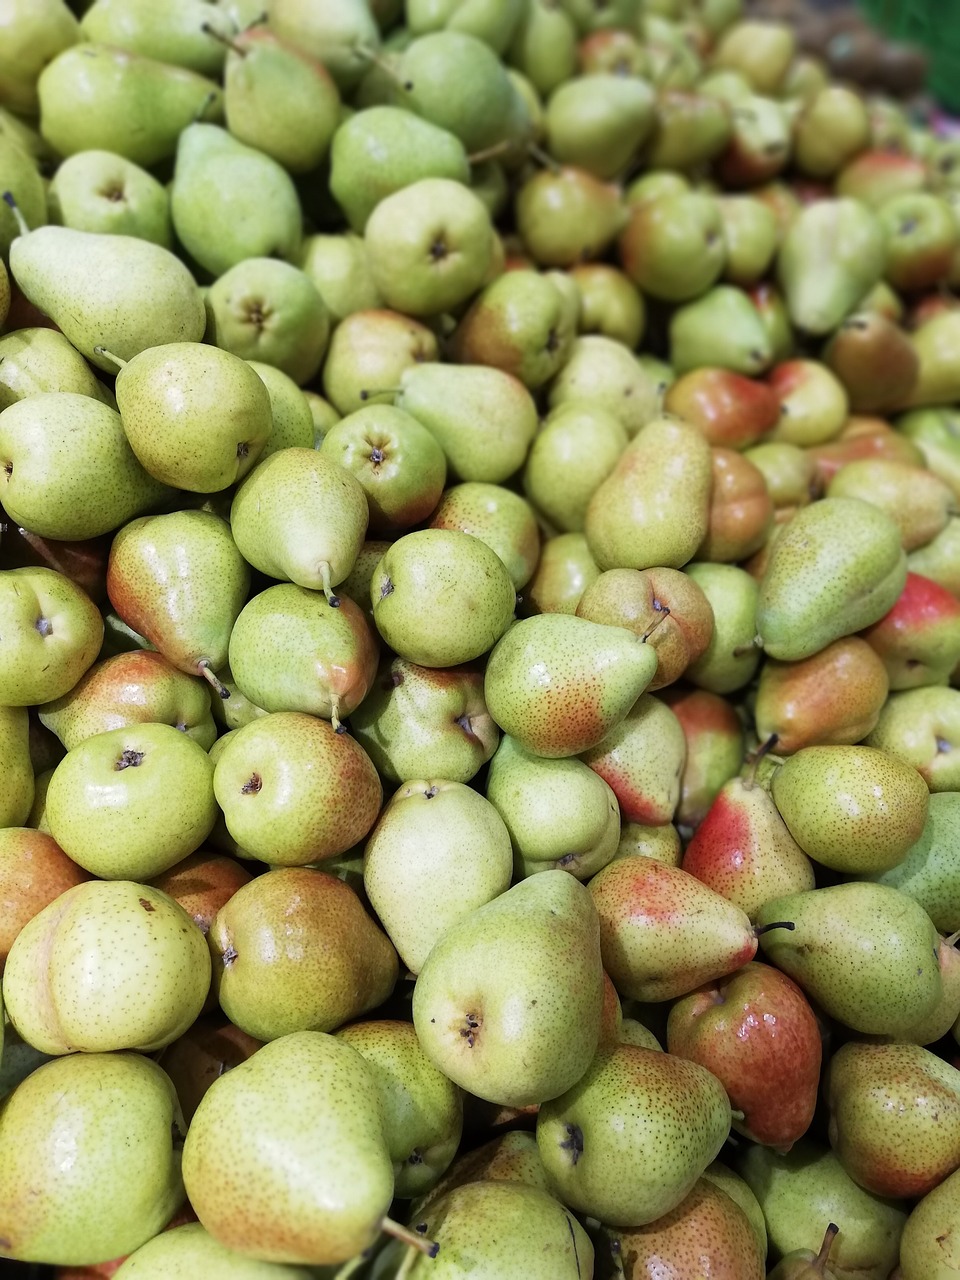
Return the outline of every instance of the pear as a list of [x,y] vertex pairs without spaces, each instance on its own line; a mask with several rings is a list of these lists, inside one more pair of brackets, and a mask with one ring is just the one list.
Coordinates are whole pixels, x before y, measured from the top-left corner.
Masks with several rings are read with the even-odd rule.
[[185,67],[204,75],[218,77],[223,67],[225,50],[219,38],[232,34],[233,26],[227,12],[202,0],[172,0],[161,10],[145,7],[136,0],[95,0],[82,17],[81,30],[87,40],[142,54],[169,63]]
[[960,586],[960,576],[956,572],[956,548],[960,538],[960,517],[951,517],[942,533],[926,546],[910,554],[908,561],[910,571],[932,579],[952,592]]
[[636,349],[644,334],[646,326],[646,310],[643,298],[626,274],[604,263],[585,263],[569,272],[580,295],[579,330],[583,333],[597,333],[620,342],[631,350]]
[[743,1211],[760,1246],[761,1256],[766,1257],[768,1244],[763,1213],[755,1196],[745,1181],[729,1167],[719,1161],[714,1161],[704,1171],[702,1177],[724,1191]]
[[[184,1192],[180,1171],[180,1150],[185,1126],[174,1088],[163,1070],[149,1059],[133,1053],[76,1054],[39,1066],[8,1096],[0,1116],[0,1232],[6,1257],[74,1266],[107,1262],[156,1237],[183,1202]],[[59,1155],[68,1142],[74,1155],[66,1163]]]
[[817,1253],[807,1249],[793,1250],[780,1261],[770,1274],[769,1280],[836,1280],[836,1273],[826,1267],[834,1241],[840,1230],[833,1222],[827,1227],[820,1249]]
[[639,856],[648,857],[671,866],[679,866],[681,861],[681,845],[679,833],[675,825],[667,824],[652,826],[631,822],[622,822],[620,840],[615,858]]
[[716,693],[728,693],[743,687],[752,679],[760,660],[760,654],[755,642],[758,598],[759,594],[757,584],[746,570],[734,565],[695,562],[687,566],[687,575],[702,591],[712,609],[714,625],[706,649],[687,666],[686,677],[695,684]]
[[955,358],[958,330],[958,318],[949,311],[945,311],[920,327],[912,339],[920,364],[917,380],[906,402],[908,407],[948,404],[956,399],[957,381]]
[[545,96],[574,75],[577,67],[576,30],[572,19],[565,9],[555,7],[547,0],[532,0],[526,11],[521,14],[507,52],[507,62],[523,73],[541,96]]
[[200,674],[221,692],[214,673],[226,665],[230,632],[249,592],[249,568],[239,553],[226,522],[209,512],[187,510],[154,517],[143,517],[125,526],[113,540],[107,574],[107,588],[111,603],[128,625],[148,639],[173,665],[190,674]]
[[597,746],[582,754],[583,761],[611,787],[624,820],[656,826],[672,821],[680,796],[680,781],[686,760],[686,740],[680,722],[671,710],[653,695],[644,692],[638,699],[625,719],[611,730]]
[[27,820],[34,798],[35,779],[28,748],[29,725],[26,708],[16,707],[1,707],[0,712],[0,808],[0,820],[4,827],[15,827]]
[[242,850],[275,866],[304,865],[342,854],[366,836],[379,813],[382,791],[375,769],[362,749],[349,735],[336,733],[327,722],[303,713],[280,712],[258,718],[240,729],[225,743],[216,761],[213,786],[229,832]]
[[956,1244],[956,1227],[960,1217],[960,1207],[957,1199],[960,1188],[960,1177],[955,1171],[937,1187],[928,1193],[913,1209],[904,1227],[900,1243],[900,1274],[903,1280],[949,1280],[950,1272],[956,1270],[958,1259]]
[[295,261],[301,247],[302,217],[296,189],[286,171],[269,156],[234,139],[227,131],[215,125],[196,123],[187,126],[180,135],[171,196],[171,211],[176,235],[192,258],[204,269],[218,276],[248,257],[272,257]]
[[52,319],[73,345],[99,368],[114,372],[117,360],[130,360],[148,348],[174,342],[200,342],[205,326],[203,303],[191,272],[167,249],[132,236],[99,234],[62,227],[45,227],[20,235],[10,248],[10,273],[26,298]]
[[340,322],[333,334],[323,371],[323,390],[339,415],[348,415],[365,407],[381,404],[392,406],[397,396],[400,379],[414,365],[436,361],[439,355],[437,337],[427,326],[413,319],[383,308],[372,310],[355,310]]
[[761,317],[748,294],[729,285],[718,285],[697,299],[678,308],[670,320],[670,362],[678,375],[706,365],[716,366],[746,375],[762,373],[774,360],[774,349]]
[[925,824],[921,834],[901,862],[878,878],[880,883],[897,889],[917,902],[943,931],[952,931],[960,926],[960,880],[957,876],[951,851],[954,847],[960,827],[960,806],[955,792],[945,792],[930,796]]
[[603,180],[615,178],[629,165],[654,127],[654,96],[650,85],[641,78],[595,73],[569,79],[555,90],[547,104],[545,122],[550,153],[560,164],[578,167]]
[[403,658],[426,667],[450,667],[476,659],[493,647],[511,624],[516,596],[506,567],[494,551],[479,539],[457,530],[429,529],[405,535],[387,549],[370,582],[375,624],[385,642]]
[[80,30],[77,18],[62,0],[18,0],[10,9],[0,48],[0,98],[11,111],[27,115],[36,114],[38,107],[36,82],[44,66],[63,50],[79,40]]
[[57,153],[65,157],[87,150],[110,151],[148,169],[173,155],[180,135],[193,121],[222,119],[223,93],[214,81],[189,70],[101,43],[76,44],[46,64],[37,84],[43,137]]
[[[196,1110],[183,1151],[183,1174],[188,1196],[199,1217],[221,1245],[269,1261],[316,1265],[347,1261],[374,1242],[392,1198],[394,1178],[385,1136],[382,1104],[376,1078],[360,1054],[349,1045],[321,1032],[298,1032],[271,1042],[213,1083]],[[279,1078],[286,1082],[282,1095],[275,1090]],[[261,1210],[267,1202],[273,1207],[267,1216]]]
[[619,187],[611,183],[605,183],[580,169],[559,167],[555,169],[543,169],[531,176],[519,189],[516,199],[516,223],[523,245],[538,265],[546,267],[569,267],[601,257],[625,225],[628,216]]
[[540,534],[533,508],[521,497],[503,486],[473,482],[469,482],[449,488],[433,512],[429,527],[436,529],[453,529],[474,536],[494,550],[507,569],[515,589],[519,592],[527,584],[539,561]]
[[863,629],[883,616],[898,598],[906,580],[906,561],[896,524],[886,513],[859,498],[833,496],[798,511],[777,540],[761,583],[757,609],[759,639],[767,653],[779,660],[796,661],[813,655],[835,640]]
[[583,401],[589,401],[592,409],[605,409],[618,419],[629,437],[635,437],[643,427],[658,417],[658,386],[656,380],[639,360],[619,343],[601,335],[589,334],[578,337],[573,344],[569,357],[550,387],[549,402],[551,410],[575,401],[581,409]]
[[434,124],[447,130],[459,138],[469,154],[503,142],[508,136],[516,92],[505,68],[492,50],[474,36],[463,32],[447,30],[424,35],[414,39],[401,55],[398,71],[402,86],[400,104]]
[[[419,974],[436,940],[463,921],[471,912],[496,898],[509,887],[513,863],[510,834],[496,806],[463,784],[448,781],[414,780],[403,783],[385,807],[364,848],[363,876],[365,893],[411,973]],[[451,884],[458,886],[455,896],[450,893]]]
[[576,755],[597,745],[626,715],[656,673],[656,651],[631,632],[563,614],[544,614],[526,618],[511,627],[490,655],[485,673],[484,694],[488,709],[499,726],[530,753],[551,758]]
[[563,1095],[541,1106],[537,1123],[537,1145],[551,1185],[570,1207],[611,1227],[644,1226],[672,1211],[691,1191],[699,1177],[721,1149],[730,1129],[730,1105],[720,1082],[703,1067],[665,1053],[630,1045],[620,1045],[610,1054],[598,1055],[583,1078]]
[[26,397],[48,392],[67,392],[91,397],[113,407],[112,395],[95,376],[84,358],[59,331],[47,328],[24,328],[5,334],[0,339],[0,410]]
[[0,676],[0,705],[23,706],[49,701],[69,691],[95,660],[104,635],[102,617],[89,596],[69,578],[45,566],[0,571],[0,633],[4,638],[4,661]]
[[859,201],[843,197],[838,199],[820,200],[808,205],[795,219],[786,233],[778,258],[778,274],[792,322],[796,327],[813,335],[825,335],[835,330],[883,274],[886,254],[883,228],[877,216]]
[[741,287],[749,287],[766,275],[778,247],[779,231],[774,213],[759,200],[748,196],[729,196],[716,199],[723,224],[723,237],[726,244],[726,260],[723,272],[725,280]]
[[454,337],[454,352],[458,363],[491,365],[519,378],[529,390],[536,390],[554,376],[566,361],[574,338],[576,320],[553,278],[531,271],[519,270],[505,273],[489,284],[475,300],[459,324]]
[[418,977],[413,996],[413,1021],[426,1055],[453,1081],[477,1096],[508,1106],[524,1106],[560,1095],[582,1077],[595,1053],[599,1036],[602,995],[602,975],[596,912],[587,890],[564,871],[546,871],[521,882],[461,920],[436,941]]
[[842,466],[827,486],[827,497],[846,496],[863,498],[890,514],[898,525],[902,544],[908,553],[926,545],[944,530],[951,515],[955,497],[949,485],[933,473],[890,460],[877,458],[851,461]]
[[27,828],[9,827],[0,831],[0,890],[7,904],[0,932],[0,976],[14,940],[30,920],[64,892],[89,878],[85,872],[72,862],[48,834]]
[[589,551],[585,536],[577,531],[549,538],[542,544],[540,559],[534,575],[526,587],[520,607],[521,616],[552,612],[571,614],[575,613],[586,588],[600,577],[600,571]]
[[303,240],[298,263],[318,290],[335,324],[354,312],[379,306],[382,302],[371,278],[364,240],[356,234],[337,235],[312,235]]
[[232,1023],[254,1038],[268,1042],[301,1031],[329,1031],[381,1004],[391,994],[397,978],[397,956],[390,942],[366,912],[353,890],[340,879],[307,867],[282,867],[262,874],[240,888],[218,912],[210,927],[209,942],[215,965],[215,987],[220,1004]]
[[284,41],[323,63],[341,89],[349,89],[356,85],[368,65],[370,53],[376,51],[380,42],[379,32],[370,6],[362,0],[323,0],[308,4],[301,0],[274,0],[269,11],[269,27]]
[[689,171],[711,161],[724,151],[731,138],[732,124],[729,108],[713,95],[677,89],[670,89],[659,92],[657,102],[656,128],[645,150],[645,160],[652,171]]
[[630,220],[620,238],[620,255],[625,271],[644,293],[672,302],[682,302],[701,296],[716,282],[723,269],[726,252],[722,218],[718,202],[708,195],[695,192],[683,192],[647,201],[634,207]]
[[657,418],[643,427],[620,457],[613,471],[595,490],[586,511],[584,528],[591,552],[602,569],[622,568],[645,569],[660,565],[679,569],[692,558],[707,531],[711,478],[711,452],[698,429],[677,420]]
[[168,192],[152,175],[126,158],[105,151],[91,150],[74,154],[60,165],[50,185],[48,198],[51,222],[86,232],[135,236],[171,249],[172,235]]
[[529,499],[557,529],[564,532],[582,530],[589,501],[596,488],[610,475],[627,443],[626,432],[616,417],[607,409],[582,402],[558,405],[544,420],[530,449],[524,471],[524,489]]
[[906,1033],[940,1001],[942,989],[937,957],[939,940],[933,923],[924,910],[904,893],[884,885],[851,882],[767,900],[757,915],[763,953],[800,985],[826,1012],[861,1033],[893,1036]]
[[20,218],[29,228],[39,228],[47,222],[47,203],[43,180],[33,160],[21,147],[4,135],[0,135],[0,171],[3,175],[4,192],[9,194],[0,213],[0,246],[6,259],[9,254],[11,243],[23,229],[20,223]]
[[177,1273],[211,1276],[228,1275],[234,1280],[312,1280],[316,1272],[307,1268],[298,1268],[260,1261],[227,1248],[221,1244],[198,1222],[188,1222],[163,1231],[134,1251],[121,1265],[116,1274],[124,1273],[120,1280],[158,1280]]
[[578,759],[544,759],[530,754],[508,737],[504,737],[489,767],[486,794],[507,825],[519,876],[554,868],[566,870],[580,880],[587,880],[616,854],[620,836],[620,812],[615,794],[604,780]]
[[866,745],[879,748],[915,767],[923,778],[931,792],[960,791],[960,763],[955,745],[960,714],[960,691],[936,686],[927,686],[898,693],[889,698],[879,714],[876,725],[866,739]]
[[416,1218],[442,1196],[456,1188],[475,1182],[506,1182],[530,1186],[548,1194],[547,1180],[539,1155],[534,1134],[524,1130],[509,1130],[479,1147],[460,1154],[435,1186],[423,1196],[415,1199],[411,1207],[412,1217]]

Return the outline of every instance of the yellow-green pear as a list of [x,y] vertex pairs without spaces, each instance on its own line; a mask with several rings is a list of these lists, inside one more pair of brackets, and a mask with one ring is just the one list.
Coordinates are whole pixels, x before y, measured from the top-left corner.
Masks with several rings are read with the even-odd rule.
[[59,166],[47,192],[51,222],[89,232],[136,236],[170,249],[172,238],[168,191],[153,175],[124,157],[102,150],[90,150],[74,154]]
[[101,614],[89,596],[70,578],[56,570],[40,566],[0,571],[0,633],[3,637],[4,660],[0,673],[0,706],[24,706],[49,701],[69,691],[95,660],[103,640],[104,626]]
[[226,49],[221,37],[229,37],[235,28],[226,10],[205,0],[166,0],[163,5],[145,5],[138,0],[95,0],[82,17],[81,30],[85,39],[123,49],[218,78],[223,67]]
[[98,380],[87,362],[72,344],[57,330],[44,327],[17,329],[0,337],[0,409],[4,409],[23,398],[47,392],[66,392],[88,396],[114,407],[115,402],[104,384]]
[[903,1280],[952,1280],[960,1265],[960,1171],[955,1171],[915,1205],[904,1227],[900,1241],[900,1274]]
[[26,707],[0,707],[0,823],[4,827],[17,827],[25,822],[33,804],[35,783],[29,750],[29,725]]
[[634,437],[642,427],[657,417],[658,393],[656,380],[634,354],[617,341],[599,334],[584,334],[574,341],[567,361],[549,388],[549,405],[552,411],[562,404],[589,401],[591,407],[607,410],[618,419],[629,437]]
[[129,1255],[115,1274],[123,1280],[169,1280],[173,1276],[202,1276],[210,1280],[259,1280],[315,1280],[316,1270],[261,1261],[223,1246],[198,1222],[188,1223],[160,1233]]
[[77,19],[64,0],[13,0],[6,10],[0,43],[0,101],[12,111],[25,116],[35,115],[38,109],[37,81],[44,67],[58,54],[79,40],[80,30]]

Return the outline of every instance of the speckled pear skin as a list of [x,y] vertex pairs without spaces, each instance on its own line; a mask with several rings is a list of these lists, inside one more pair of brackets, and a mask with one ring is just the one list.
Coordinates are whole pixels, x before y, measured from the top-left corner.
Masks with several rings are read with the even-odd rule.
[[715,1160],[704,1170],[703,1178],[713,1183],[724,1191],[742,1209],[750,1224],[760,1248],[762,1257],[766,1258],[768,1245],[766,1228],[762,1210],[753,1192],[743,1179],[725,1164]]
[[948,791],[931,795],[924,830],[903,861],[879,878],[879,883],[898,889],[912,898],[928,913],[936,926],[944,933],[960,928],[960,867],[956,855],[960,834],[960,793]]
[[657,651],[625,628],[606,626],[568,614],[539,614],[515,623],[495,647],[486,666],[484,694],[488,709],[501,728],[531,753],[550,758],[576,755],[597,745],[625,717],[657,673]]
[[680,568],[693,558],[708,530],[712,475],[711,450],[699,429],[678,419],[657,418],[643,427],[620,457],[611,475],[597,487],[587,508],[584,527],[590,550],[601,569],[626,568],[641,570],[657,566]]
[[208,933],[215,969],[215,983],[222,1009],[237,1027],[259,1040],[274,1040],[298,1031],[330,1031],[382,1004],[397,983],[398,961],[393,945],[362,905],[356,893],[343,881],[317,870],[303,867],[276,869],[263,874],[238,890],[217,914]]
[[837,639],[857,632],[879,620],[895,603],[906,582],[907,564],[896,523],[884,512],[857,498],[826,498],[798,511],[776,539],[760,587],[757,609],[757,631],[762,646],[771,657],[788,662],[809,657]]
[[871,747],[852,745],[806,747],[789,758],[772,777],[771,795],[793,838],[812,859],[835,870],[851,874],[879,874],[899,864],[924,831],[930,793],[917,770],[888,753]]
[[231,508],[231,526],[240,551],[254,567],[274,578],[316,590],[341,583],[351,571],[363,545],[368,519],[368,502],[362,487],[353,475],[331,457],[312,449],[288,448],[268,456],[238,489]]
[[624,720],[612,729],[596,747],[584,753],[583,759],[596,774],[607,782],[614,792],[624,819],[653,826],[671,822],[679,802],[681,782],[687,751],[683,728],[671,709],[653,695],[644,693],[637,700]]
[[316,1271],[305,1268],[286,1268],[279,1270],[276,1264],[255,1259],[226,1248],[210,1235],[199,1222],[190,1222],[169,1230],[163,1231],[138,1249],[126,1259],[115,1274],[123,1280],[169,1280],[173,1277],[227,1277],[231,1280],[315,1280]]
[[228,524],[218,516],[199,510],[185,510],[159,516],[143,517],[128,524],[115,537],[108,562],[107,589],[111,603],[124,622],[148,639],[173,665],[190,674],[203,674],[203,663],[215,672],[226,665],[230,633],[248,595],[251,571],[235,545]]
[[731,1129],[730,1103],[720,1081],[703,1067],[670,1054],[623,1044],[610,1055],[599,1055],[579,1082],[564,1095],[540,1107],[536,1141],[553,1190],[567,1205],[612,1227],[648,1225],[672,1210],[690,1193],[706,1166],[716,1158]]
[[4,970],[3,991],[8,1016],[24,1040],[47,1054],[97,1053],[129,1049],[150,1053],[173,1041],[191,1026],[201,1011],[210,985],[210,955],[200,928],[176,902],[158,889],[128,881],[92,881],[67,890],[35,916],[22,930],[11,947]]
[[960,1219],[960,1169],[949,1176],[914,1207],[903,1230],[900,1246],[900,1269],[903,1280],[950,1280],[960,1267],[960,1236],[957,1231],[957,1224]]
[[385,1136],[382,1103],[375,1079],[362,1056],[348,1044],[324,1033],[304,1031],[277,1039],[214,1082],[203,1098],[192,1121],[183,1152],[183,1175],[188,1195],[201,1223],[224,1245],[267,1261],[317,1265],[346,1261],[372,1244],[392,1199],[394,1178]]
[[479,1181],[502,1181],[515,1182],[534,1187],[549,1194],[546,1175],[541,1162],[534,1134],[525,1130],[510,1130],[472,1150],[459,1155],[439,1181],[426,1195],[415,1200],[411,1205],[411,1220],[442,1196],[460,1186]]
[[622,1229],[602,1228],[601,1237],[611,1252],[611,1258],[619,1259],[624,1280],[642,1280],[652,1267],[670,1267],[676,1275],[697,1275],[700,1269],[708,1267],[710,1280],[764,1280],[764,1254],[744,1212],[725,1191],[705,1178],[700,1178],[692,1190],[675,1208],[647,1226]]
[[185,1199],[179,1159],[185,1127],[176,1094],[168,1076],[151,1060],[131,1053],[76,1054],[40,1066],[9,1095],[0,1109],[0,1257],[73,1266],[104,1262],[129,1252],[160,1232]]
[[935,1008],[943,994],[938,961],[939,936],[928,914],[912,899],[895,889],[871,883],[849,882],[773,899],[762,906],[756,918],[760,927],[779,921],[794,922],[795,930],[774,929],[762,934],[759,945],[768,959],[798,983],[827,1013],[862,1034],[903,1035]]
[[29,721],[26,707],[0,707],[0,822],[5,827],[21,825],[27,818],[34,800],[35,779],[29,753]]
[[960,1165],[960,1071],[935,1054],[915,1044],[864,1044],[851,1042],[841,1047],[831,1059],[826,1085],[827,1102],[830,1109],[830,1143],[847,1172],[859,1184],[875,1194],[893,1198],[916,1198],[928,1193]]
[[596,912],[587,890],[565,871],[550,870],[528,878],[473,912],[439,938],[429,954],[413,991],[413,1020],[425,1053],[449,1078],[477,1096],[504,1106],[523,1107],[560,1094],[582,1077],[596,1051],[600,1033],[603,983]]

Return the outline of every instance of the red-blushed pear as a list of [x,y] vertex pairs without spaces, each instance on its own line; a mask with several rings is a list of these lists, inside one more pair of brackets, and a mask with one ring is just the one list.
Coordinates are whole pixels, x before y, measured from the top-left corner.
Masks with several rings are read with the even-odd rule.
[[602,256],[627,222],[627,213],[619,186],[599,180],[583,170],[561,166],[541,170],[526,181],[517,192],[515,208],[517,226],[523,245],[539,267],[567,267]]
[[724,563],[743,561],[765,544],[774,519],[774,506],[763,474],[754,463],[735,450],[714,446],[712,450],[712,483],[707,532],[697,552],[698,559]]
[[214,984],[221,1007],[231,1022],[257,1040],[275,1040],[297,1031],[330,1031],[383,1003],[395,986],[398,970],[397,954],[386,935],[365,910],[356,894],[341,880],[309,867],[269,870],[238,890],[216,915],[208,936],[214,969]]
[[915,192],[895,196],[884,202],[877,211],[885,233],[887,246],[886,278],[899,292],[916,292],[933,287],[947,274],[960,238],[960,228],[953,210],[942,197],[925,192]]
[[550,1186],[568,1206],[611,1227],[644,1226],[672,1211],[690,1192],[706,1167],[715,1159],[730,1131],[730,1104],[719,1080],[700,1065],[657,1050],[622,1044],[612,1053],[598,1055],[582,1079],[567,1093],[541,1106],[537,1123],[537,1143]]
[[518,599],[518,613],[522,618],[544,613],[575,614],[585,589],[600,576],[600,569],[590,552],[586,537],[582,532],[569,532],[546,538],[542,544],[540,558],[533,576]]
[[583,761],[610,786],[619,804],[620,812],[625,820],[655,826],[672,822],[680,797],[680,782],[686,760],[686,739],[680,722],[668,706],[653,695],[644,693],[638,699],[624,720],[612,729],[598,745],[582,755]]
[[44,908],[67,890],[89,879],[89,874],[67,857],[49,834],[27,828],[7,827],[0,830],[0,976],[12,943],[24,926]]
[[919,359],[908,334],[898,325],[879,312],[860,312],[847,318],[826,344],[821,354],[822,360],[843,385],[854,413],[888,412],[896,410],[907,401],[918,377]]
[[869,1192],[891,1198],[923,1197],[960,1165],[960,1071],[926,1049],[914,1044],[868,1044],[849,1042],[835,1052],[827,1074],[825,1091],[830,1112],[830,1143],[847,1173]]
[[722,786],[739,771],[744,759],[744,729],[738,714],[728,700],[707,690],[678,686],[664,690],[662,697],[680,721],[687,741],[686,763],[681,779],[681,794],[676,816],[677,823],[688,828],[696,828],[702,820]]
[[854,198],[877,210],[894,197],[921,192],[927,188],[929,181],[929,168],[920,158],[902,152],[877,149],[864,151],[849,162],[836,177],[835,190],[839,196]]
[[534,572],[539,558],[540,534],[535,513],[530,504],[518,494],[500,485],[478,482],[467,482],[447,489],[429,520],[429,528],[458,530],[485,542],[501,559],[517,592],[525,586]]
[[177,863],[152,881],[152,885],[174,899],[190,916],[205,935],[209,932],[210,925],[217,912],[233,895],[236,891],[252,879],[252,874],[234,859],[222,854],[200,850]]
[[686,872],[646,858],[617,858],[593,878],[589,887],[600,918],[601,950],[605,967],[622,997],[655,1003],[686,994],[702,984],[736,971],[754,957],[758,942],[748,917],[742,910]]
[[671,1009],[667,1027],[667,1051],[699,1063],[716,1075],[727,1091],[733,1109],[743,1113],[743,1119],[734,1116],[733,1128],[753,1141],[785,1151],[809,1129],[816,1108],[821,1064],[821,1039],[817,1019],[802,991],[794,982],[769,965],[751,962],[726,979],[706,986],[677,1001]]
[[323,393],[340,415],[348,415],[371,403],[392,403],[402,373],[415,363],[435,361],[438,356],[437,338],[428,327],[414,319],[384,308],[357,310],[345,317],[333,332],[323,369]]
[[689,575],[671,568],[657,567],[643,571],[611,568],[585,589],[577,608],[577,615],[592,621],[626,627],[645,639],[657,652],[657,672],[650,686],[651,692],[673,683],[707,649],[713,629],[713,610],[703,591]]
[[609,72],[614,74],[644,76],[649,68],[649,61],[640,40],[628,30],[614,29],[601,29],[584,36],[576,46],[576,59],[581,74],[592,74],[598,72]]
[[597,745],[624,718],[655,675],[657,664],[656,650],[630,631],[558,613],[535,615],[515,623],[498,642],[488,660],[484,682],[484,697],[491,715],[501,729],[534,754],[549,757],[574,756]]
[[700,429],[710,445],[738,449],[747,447],[764,438],[777,422],[780,414],[780,401],[773,389],[764,383],[726,369],[706,367],[693,370],[677,379],[667,391],[664,400],[664,408]]
[[767,382],[780,403],[780,417],[767,438],[806,447],[824,443],[835,438],[847,420],[849,405],[845,389],[835,376],[820,363],[810,360],[797,359],[778,364],[768,376]]
[[899,461],[921,468],[925,465],[923,454],[916,443],[902,435],[883,419],[861,415],[851,415],[833,440],[809,449],[808,453],[814,465],[815,481],[818,491],[823,489],[843,465],[854,460],[881,458]]
[[850,462],[842,466],[827,486],[826,493],[829,497],[844,496],[862,498],[888,513],[898,525],[904,549],[909,552],[926,545],[945,528],[957,498],[948,484],[930,471],[916,468],[905,463],[876,458]]
[[893,694],[885,703],[874,728],[866,739],[866,744],[883,750],[916,768],[931,792],[960,791],[960,690],[932,685]]
[[960,601],[940,584],[917,573],[909,573],[903,591],[886,614],[861,634],[880,656],[889,673],[891,690],[897,691],[946,682],[960,658]]
[[202,1017],[162,1051],[157,1061],[173,1083],[182,1107],[185,1121],[189,1124],[202,1098],[214,1081],[262,1047],[262,1042],[251,1037],[228,1021],[219,1012],[211,1018]]
[[785,169],[790,153],[790,126],[787,111],[779,101],[760,95],[750,95],[737,105],[732,115],[732,131],[729,143],[714,165],[716,172],[724,188],[732,190],[752,189],[775,178]]

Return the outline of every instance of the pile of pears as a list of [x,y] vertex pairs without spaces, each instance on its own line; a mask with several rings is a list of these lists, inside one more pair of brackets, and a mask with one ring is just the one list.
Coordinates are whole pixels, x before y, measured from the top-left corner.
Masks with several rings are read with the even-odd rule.
[[960,308],[960,147],[890,101],[833,81],[786,24],[752,19],[732,0],[7,0],[0,41],[0,1258],[88,1280],[951,1280],[960,1266]]

